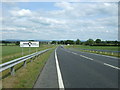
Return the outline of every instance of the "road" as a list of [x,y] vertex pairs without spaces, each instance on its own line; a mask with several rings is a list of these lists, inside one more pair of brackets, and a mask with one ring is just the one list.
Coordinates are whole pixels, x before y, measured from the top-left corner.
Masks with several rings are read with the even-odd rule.
[[51,54],[51,55],[44,68],[34,86],[34,88],[117,88],[119,87],[118,82],[118,72],[120,69],[118,66],[118,58],[110,57],[102,55],[98,55],[85,52],[82,52],[70,49],[66,49],[60,46]]

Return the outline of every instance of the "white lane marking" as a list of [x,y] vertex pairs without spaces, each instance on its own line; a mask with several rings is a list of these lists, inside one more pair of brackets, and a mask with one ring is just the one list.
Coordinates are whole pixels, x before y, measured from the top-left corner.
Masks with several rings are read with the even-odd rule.
[[[94,59],[87,57],[83,55],[81,55],[80,56],[90,60],[94,60]],[[74,52],[66,51],[67,52],[77,55],[78,55],[80,54],[78,54]]]
[[80,55],[80,56],[90,60],[94,60],[94,59],[87,57],[83,55]]
[[[120,70],[120,68],[106,63],[102,63],[105,65],[116,69]],[[83,55],[80,55],[80,56],[90,60],[94,60],[94,59],[87,57]],[[71,52],[74,54],[79,55],[77,53]],[[93,53],[88,53],[91,54]],[[110,56],[105,56],[108,57]],[[97,53],[97,55],[98,55],[98,54]],[[101,56],[102,56],[102,55],[101,54]],[[114,57],[113,56],[113,58],[114,58]]]
[[60,69],[58,60],[56,50],[58,49],[55,49],[55,58],[57,71],[58,79],[59,88],[63,90],[64,90],[64,86],[62,77]]
[[104,63],[104,65],[114,68],[120,70],[120,68],[117,67],[106,63]]
[[77,53],[72,52],[73,54],[78,55]]
[[106,57],[115,59],[119,59],[120,58],[110,56],[98,54],[88,52],[84,52],[80,51],[81,53],[85,53],[95,55]]
[[65,51],[69,53],[71,52],[67,51]]
[[[106,63],[102,63],[105,65],[116,69],[120,70],[120,68]],[[94,59],[87,57],[83,55],[80,55],[80,56],[90,60],[94,60]],[[79,55],[77,53],[71,52],[74,54]]]
[[70,53],[70,51],[64,50],[62,50],[67,52]]

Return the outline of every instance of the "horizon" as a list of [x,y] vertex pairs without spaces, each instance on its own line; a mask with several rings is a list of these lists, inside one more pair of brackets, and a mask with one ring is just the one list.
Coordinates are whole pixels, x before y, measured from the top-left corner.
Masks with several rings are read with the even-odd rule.
[[[23,39],[25,40],[21,39],[22,40],[18,39],[6,39],[4,40],[0,40],[1,41],[27,41],[31,40],[36,41],[62,41],[71,40],[76,41],[77,39],[68,39],[56,40],[48,40],[50,39],[46,40],[36,39],[27,39],[29,40],[25,39],[27,40]],[[120,41],[120,40],[100,40],[103,41]],[[86,40],[80,40],[79,38],[79,40],[83,42],[88,40],[89,39]],[[97,39],[92,39],[95,41]],[[90,39],[92,38],[88,38]],[[99,37],[98,39],[100,39]]]

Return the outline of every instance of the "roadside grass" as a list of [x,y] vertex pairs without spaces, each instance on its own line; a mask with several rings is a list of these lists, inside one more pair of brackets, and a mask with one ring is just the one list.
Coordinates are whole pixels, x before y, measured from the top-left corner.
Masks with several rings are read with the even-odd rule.
[[94,53],[98,54],[111,56],[120,57],[120,54],[118,53],[104,52],[100,51],[86,50],[81,50],[84,49],[91,49],[102,50],[106,50],[119,51],[119,47],[117,46],[91,46],[77,45],[71,45],[69,46],[65,46],[65,48],[69,48],[79,51],[87,52]]
[[117,46],[91,46],[79,45],[71,45],[69,46],[65,46],[68,48],[72,48],[85,49],[91,49],[104,50],[109,50],[118,51],[119,47]]
[[[3,79],[2,80],[2,84],[3,88],[32,88],[34,84],[37,79],[37,78],[39,75],[46,62],[53,51],[53,49],[49,51],[44,53],[38,57],[36,58],[31,62],[26,64],[26,67],[23,67],[18,70],[15,71],[15,75],[13,76],[9,75],[9,76]],[[23,64],[19,65],[16,67],[17,68]],[[8,69],[7,73],[9,71]]]
[[[18,46],[4,46],[0,46],[0,49],[2,47],[2,62],[0,62],[1,63],[3,63],[14,59],[18,58],[22,56],[22,48]],[[24,51],[23,56],[30,54],[31,52],[32,53],[36,52],[36,50],[39,51],[49,48],[55,47],[52,45],[42,45],[38,48],[30,48],[30,53],[29,52],[29,48],[23,48],[23,53]]]

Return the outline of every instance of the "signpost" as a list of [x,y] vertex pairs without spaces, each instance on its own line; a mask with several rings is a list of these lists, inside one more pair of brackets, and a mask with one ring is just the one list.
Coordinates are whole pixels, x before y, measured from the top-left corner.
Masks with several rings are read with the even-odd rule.
[[39,47],[39,42],[20,42],[20,47]]
[[31,49],[30,47],[36,47],[36,51],[37,51],[37,47],[39,47],[39,42],[32,42],[34,41],[30,42],[32,41],[29,41],[25,42],[20,42],[20,47],[22,47],[22,57],[23,55],[23,50],[24,52],[23,47],[29,47],[29,55],[31,51]]

